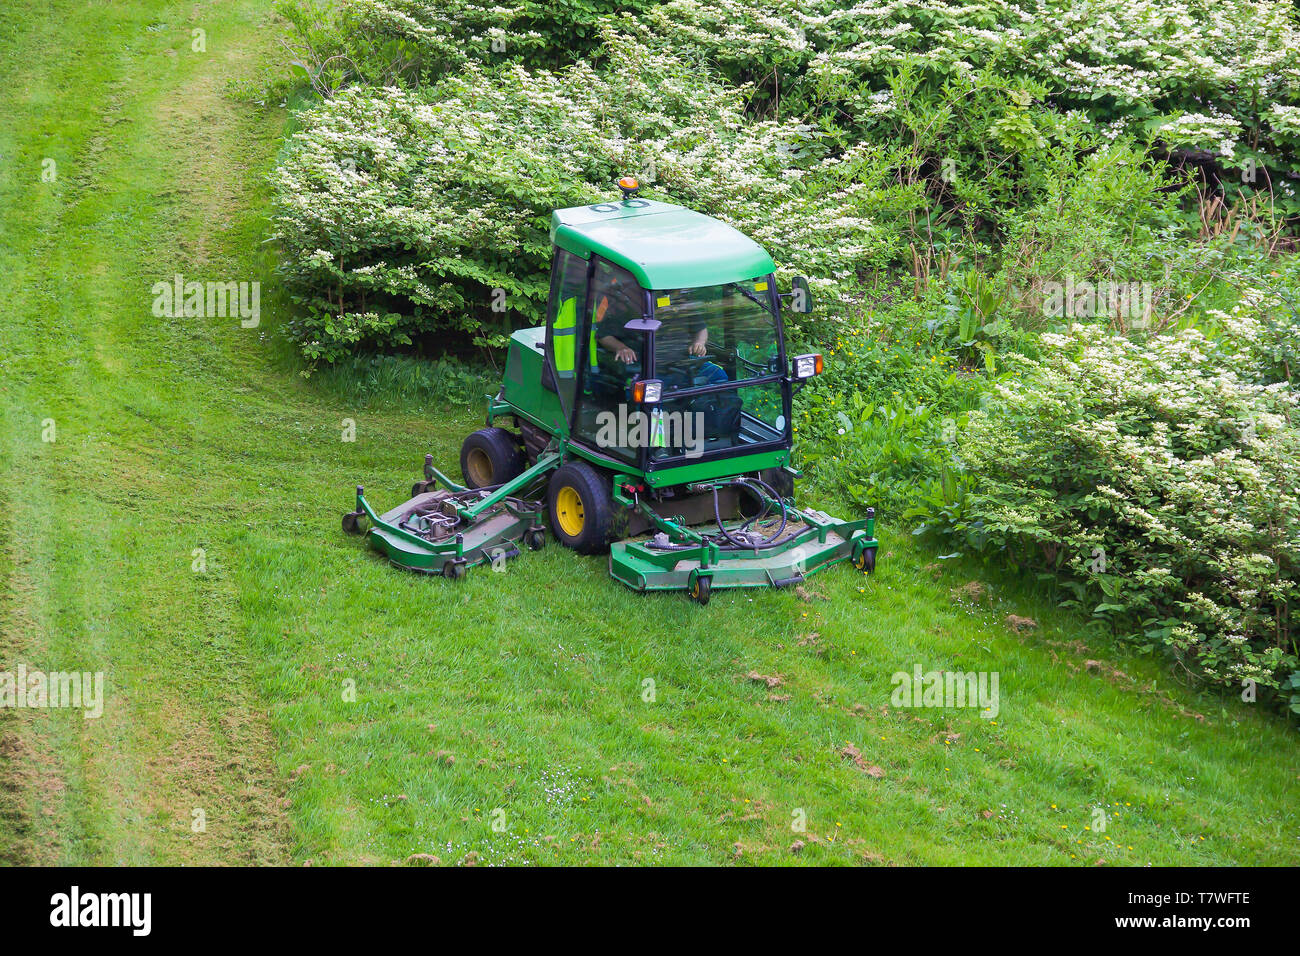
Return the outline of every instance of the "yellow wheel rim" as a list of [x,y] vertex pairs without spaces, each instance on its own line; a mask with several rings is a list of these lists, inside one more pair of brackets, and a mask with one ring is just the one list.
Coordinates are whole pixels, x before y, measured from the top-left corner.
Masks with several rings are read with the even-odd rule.
[[581,534],[585,525],[585,519],[582,501],[577,491],[569,485],[560,489],[556,498],[556,518],[560,528],[567,537],[576,538]]
[[468,453],[466,459],[466,468],[469,478],[479,487],[484,487],[493,484],[493,470],[491,462],[486,453],[481,448],[473,448]]

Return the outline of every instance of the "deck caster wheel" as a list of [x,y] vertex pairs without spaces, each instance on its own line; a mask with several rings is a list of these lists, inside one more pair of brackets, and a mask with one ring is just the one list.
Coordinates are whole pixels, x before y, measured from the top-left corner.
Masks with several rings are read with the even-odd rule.
[[524,543],[530,550],[537,551],[542,550],[546,543],[546,532],[544,528],[533,528],[525,532],[524,537]]
[[467,574],[468,566],[466,561],[462,559],[449,562],[444,569],[444,576],[454,580],[464,579]]
[[696,576],[689,586],[688,591],[691,598],[702,606],[708,604],[711,596],[711,578],[707,576]]
[[412,498],[425,493],[428,489],[428,481],[420,481],[412,484],[411,495]]
[[355,535],[361,533],[361,529],[360,520],[362,516],[359,512],[349,512],[342,515],[342,529],[345,533]]
[[869,574],[874,572],[876,563],[876,547],[868,547],[862,549],[853,555],[852,561],[853,565],[859,570]]

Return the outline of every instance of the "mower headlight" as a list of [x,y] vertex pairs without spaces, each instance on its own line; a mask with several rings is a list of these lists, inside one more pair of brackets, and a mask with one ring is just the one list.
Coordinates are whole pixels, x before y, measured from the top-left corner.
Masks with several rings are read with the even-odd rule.
[[661,402],[663,386],[661,380],[643,380],[634,383],[632,391],[633,401],[637,403],[654,404]]
[[793,359],[794,379],[799,380],[807,379],[823,371],[823,359],[821,354],[807,354],[798,356]]

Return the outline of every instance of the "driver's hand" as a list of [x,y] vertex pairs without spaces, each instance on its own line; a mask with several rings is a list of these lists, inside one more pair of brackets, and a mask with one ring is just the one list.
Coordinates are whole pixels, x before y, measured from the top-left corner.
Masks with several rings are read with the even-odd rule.
[[689,352],[692,356],[701,357],[706,356],[706,344],[696,341],[689,346]]
[[615,358],[619,361],[625,364],[632,364],[636,362],[636,353],[629,347],[623,346],[615,351]]

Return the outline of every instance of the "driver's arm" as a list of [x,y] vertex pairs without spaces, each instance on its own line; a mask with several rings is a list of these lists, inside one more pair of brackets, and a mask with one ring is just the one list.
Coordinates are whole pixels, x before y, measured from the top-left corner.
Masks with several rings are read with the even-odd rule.
[[598,339],[598,344],[607,350],[614,353],[616,359],[625,364],[633,364],[636,360],[636,353],[615,336],[607,335]]
[[701,357],[706,356],[708,337],[708,331],[707,327],[701,327],[694,337],[689,348],[690,355]]

